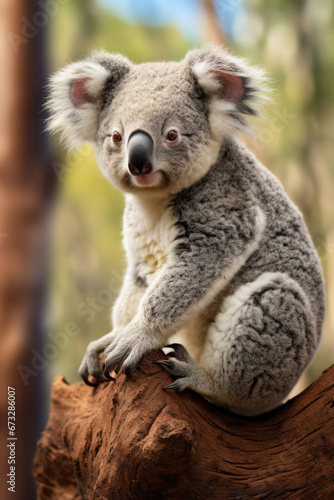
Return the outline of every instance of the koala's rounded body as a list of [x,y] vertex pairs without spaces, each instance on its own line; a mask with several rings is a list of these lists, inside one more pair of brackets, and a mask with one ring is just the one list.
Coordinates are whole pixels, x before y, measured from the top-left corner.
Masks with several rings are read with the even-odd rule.
[[[138,364],[145,352],[172,343],[173,357],[160,363],[176,378],[170,387],[179,390],[190,388],[216,404],[241,415],[257,415],[278,406],[287,396],[313,357],[320,340],[324,314],[324,282],[320,263],[301,214],[289,199],[280,183],[237,139],[237,132],[248,127],[244,116],[256,114],[252,104],[260,90],[256,83],[259,73],[220,49],[207,48],[190,52],[183,62],[134,65],[123,57],[102,52],[85,61],[71,65],[55,77],[52,85],[50,130],[61,130],[70,145],[89,139],[94,145],[98,162],[102,172],[114,185],[125,192],[124,243],[128,264],[122,289],[113,309],[113,331],[90,344],[79,370],[85,381],[91,375],[98,380],[108,380],[110,371],[123,365],[128,372]],[[106,360],[103,366],[98,358],[102,352]]]

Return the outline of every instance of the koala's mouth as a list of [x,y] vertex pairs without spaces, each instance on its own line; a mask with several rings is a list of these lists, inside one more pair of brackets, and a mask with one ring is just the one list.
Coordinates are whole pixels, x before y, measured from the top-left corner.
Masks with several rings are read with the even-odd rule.
[[133,179],[133,180],[136,185],[148,187],[151,186],[156,186],[160,184],[161,178],[161,173],[160,169],[155,171],[148,174],[144,174],[136,175]]

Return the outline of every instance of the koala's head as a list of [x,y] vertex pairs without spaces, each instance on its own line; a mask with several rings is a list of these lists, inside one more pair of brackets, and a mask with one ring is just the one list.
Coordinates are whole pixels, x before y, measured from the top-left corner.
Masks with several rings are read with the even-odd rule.
[[175,193],[199,180],[216,160],[224,138],[246,128],[248,124],[244,116],[257,114],[251,104],[257,98],[259,88],[256,83],[261,75],[258,70],[250,69],[245,63],[219,48],[193,49],[182,62],[147,63],[136,66],[123,56],[101,52],[94,53],[91,58],[71,64],[52,78],[50,99],[48,105],[50,111],[49,130],[53,132],[61,130],[63,139],[69,147],[74,147],[85,141],[90,141],[94,146],[99,166],[105,177],[116,187],[127,192],[145,193],[160,192]]

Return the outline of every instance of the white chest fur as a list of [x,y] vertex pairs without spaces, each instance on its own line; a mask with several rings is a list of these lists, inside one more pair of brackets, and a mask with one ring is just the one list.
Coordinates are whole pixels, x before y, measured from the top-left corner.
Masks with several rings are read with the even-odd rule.
[[176,239],[178,232],[176,224],[176,220],[169,205],[170,200],[166,198],[160,198],[150,199],[139,197],[132,195],[126,195],[126,207],[124,217],[123,241],[127,256],[128,263],[135,268],[138,275],[145,279],[149,286],[156,276],[173,258],[173,247],[177,244]]

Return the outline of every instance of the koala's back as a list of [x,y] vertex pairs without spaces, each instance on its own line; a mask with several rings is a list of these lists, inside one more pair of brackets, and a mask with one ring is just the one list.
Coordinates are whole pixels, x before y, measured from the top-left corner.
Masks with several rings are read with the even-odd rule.
[[[241,239],[254,238],[257,230],[251,218],[247,220],[247,215],[256,207],[260,207],[265,219],[264,227],[257,247],[230,281],[224,292],[225,297],[232,294],[242,285],[253,282],[264,273],[284,273],[297,282],[308,298],[311,308],[311,313],[316,323],[317,333],[320,337],[325,311],[325,303],[324,280],[319,259],[301,213],[288,197],[279,181],[248,150],[235,140],[227,140],[218,160],[206,176],[197,183],[181,193],[174,199],[174,210],[180,231],[180,251],[188,251],[191,259],[191,245],[206,245],[212,248],[210,265],[216,265],[219,258],[219,247],[225,247],[226,237],[230,238],[233,231],[226,231],[226,219],[230,218],[235,231]],[[231,264],[239,251],[235,246],[231,258]],[[224,219],[224,225],[219,224]]]

